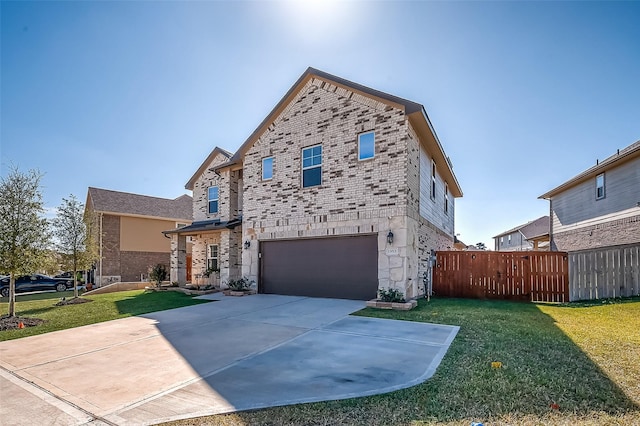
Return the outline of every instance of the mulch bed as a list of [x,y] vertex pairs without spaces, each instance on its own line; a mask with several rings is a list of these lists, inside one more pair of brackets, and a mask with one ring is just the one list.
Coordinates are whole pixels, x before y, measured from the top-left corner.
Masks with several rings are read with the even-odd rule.
[[19,317],[15,316],[12,317],[8,316],[2,316],[0,319],[0,331],[7,330],[18,329],[21,322],[26,327],[30,327],[39,325],[45,322],[44,320],[36,318]]
[[76,298],[66,299],[64,298],[58,302],[55,306],[62,306],[69,305],[80,304],[88,302],[92,302],[93,300],[81,298],[82,297],[78,297]]

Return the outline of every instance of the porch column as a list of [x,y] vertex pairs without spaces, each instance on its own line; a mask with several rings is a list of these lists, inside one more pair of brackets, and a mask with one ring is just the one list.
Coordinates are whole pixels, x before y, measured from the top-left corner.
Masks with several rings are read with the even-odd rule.
[[171,282],[178,282],[179,286],[184,286],[186,282],[186,236],[178,234],[173,234],[171,238],[171,255],[170,278]]

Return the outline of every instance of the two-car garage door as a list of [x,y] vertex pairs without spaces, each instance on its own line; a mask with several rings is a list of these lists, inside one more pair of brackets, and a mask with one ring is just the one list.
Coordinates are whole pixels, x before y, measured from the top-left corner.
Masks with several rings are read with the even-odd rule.
[[378,286],[378,265],[377,235],[270,241],[262,241],[260,246],[261,256],[260,292],[289,295],[366,300],[375,298]]

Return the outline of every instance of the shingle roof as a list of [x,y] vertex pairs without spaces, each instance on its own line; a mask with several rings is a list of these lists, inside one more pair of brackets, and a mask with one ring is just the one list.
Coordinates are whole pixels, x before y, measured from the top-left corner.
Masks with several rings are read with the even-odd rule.
[[549,216],[544,216],[537,219],[518,226],[509,230],[499,234],[492,238],[498,238],[502,236],[510,234],[519,230],[527,240],[528,239],[549,233]]
[[600,162],[557,187],[538,197],[540,199],[547,199],[562,192],[567,189],[574,186],[603,172],[616,166],[616,164],[629,160],[640,155],[640,140],[615,153],[611,156]]
[[89,205],[89,198],[95,211],[100,212],[128,215],[136,215],[169,219],[173,219],[191,221],[193,217],[193,208],[192,197],[186,194],[174,199],[168,199],[129,193],[90,187],[89,187],[87,196]]

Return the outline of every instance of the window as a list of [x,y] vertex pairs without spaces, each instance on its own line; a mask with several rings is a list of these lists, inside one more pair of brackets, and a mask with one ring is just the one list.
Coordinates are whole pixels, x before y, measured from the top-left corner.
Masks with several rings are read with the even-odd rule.
[[218,212],[219,190],[217,186],[213,186],[208,188],[208,212],[211,214],[219,213]]
[[302,154],[302,181],[303,187],[308,187],[320,185],[322,182],[322,146],[316,146],[303,149]]
[[596,200],[602,199],[605,198],[605,177],[604,173],[601,174],[596,176]]
[[374,157],[375,153],[375,136],[374,132],[369,132],[358,135],[358,160],[364,160],[369,159]]
[[218,270],[219,268],[218,258],[219,259],[218,245],[209,245],[208,247],[209,249],[207,255],[207,269],[212,270]]
[[183,223],[176,223],[176,228],[181,228],[187,226],[187,224]]
[[448,214],[449,206],[449,195],[448,186],[445,182],[444,202],[444,213],[447,214]]
[[268,180],[272,179],[273,175],[273,157],[266,157],[268,158],[263,158],[262,163],[262,180]]
[[436,185],[436,165],[434,161],[432,161],[431,164],[431,194],[430,192],[431,199],[435,201]]
[[504,236],[501,236],[500,239],[500,244],[503,244],[504,242]]
[[512,237],[511,235],[508,235],[508,243],[510,246]]

